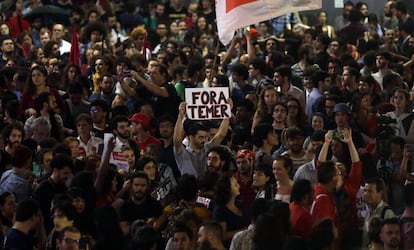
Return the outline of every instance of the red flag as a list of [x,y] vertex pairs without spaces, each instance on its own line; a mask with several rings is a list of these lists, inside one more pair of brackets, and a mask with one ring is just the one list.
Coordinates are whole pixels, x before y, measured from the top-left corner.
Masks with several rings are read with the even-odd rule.
[[261,22],[276,17],[281,16],[287,13],[309,10],[320,9],[322,6],[322,0],[245,0],[216,0],[216,10],[218,34],[221,42],[225,45],[229,44],[233,37],[234,33],[237,29]]
[[70,63],[73,63],[77,65],[80,65],[80,52],[78,40],[79,35],[78,34],[76,26],[73,26],[72,33],[71,43],[70,56],[69,61],[70,59]]

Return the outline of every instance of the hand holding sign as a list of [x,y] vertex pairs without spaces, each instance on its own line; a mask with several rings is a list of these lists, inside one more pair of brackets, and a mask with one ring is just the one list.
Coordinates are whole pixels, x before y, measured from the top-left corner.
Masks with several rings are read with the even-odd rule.
[[185,89],[185,94],[187,103],[186,108],[187,118],[195,120],[207,120],[216,119],[231,118],[231,107],[228,102],[229,96],[229,89],[225,87],[213,87],[211,88],[189,88]]

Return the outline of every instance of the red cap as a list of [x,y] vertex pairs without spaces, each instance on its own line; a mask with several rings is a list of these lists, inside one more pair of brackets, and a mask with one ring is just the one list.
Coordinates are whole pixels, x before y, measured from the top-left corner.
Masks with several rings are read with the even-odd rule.
[[255,158],[255,154],[251,151],[247,149],[242,149],[237,152],[237,158],[248,158],[249,160],[253,160],[254,162]]
[[150,119],[143,113],[136,113],[128,120],[131,122],[139,123],[146,127],[150,125]]

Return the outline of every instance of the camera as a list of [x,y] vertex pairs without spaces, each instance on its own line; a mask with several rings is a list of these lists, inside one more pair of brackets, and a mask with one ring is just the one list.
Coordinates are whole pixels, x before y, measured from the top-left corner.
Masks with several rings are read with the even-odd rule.
[[345,137],[344,133],[341,131],[334,130],[332,133],[332,138],[335,139],[339,140],[343,140]]

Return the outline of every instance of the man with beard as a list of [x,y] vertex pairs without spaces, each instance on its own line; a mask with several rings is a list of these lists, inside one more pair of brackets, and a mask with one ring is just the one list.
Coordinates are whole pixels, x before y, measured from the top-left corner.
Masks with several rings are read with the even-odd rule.
[[250,209],[253,202],[255,198],[255,192],[252,186],[253,182],[253,168],[255,161],[255,156],[253,152],[247,149],[242,149],[237,152],[236,160],[237,172],[233,176],[237,181],[240,187],[240,193],[239,198],[243,203],[244,207]]
[[131,183],[130,192],[131,195],[129,199],[124,201],[124,203],[120,206],[119,211],[120,222],[122,228],[127,228],[135,221],[139,219],[143,220],[157,228],[161,226],[160,217],[162,213],[162,209],[159,202],[150,196],[149,191],[149,179],[147,175],[143,172],[139,171],[132,174],[130,178]]
[[129,172],[129,166],[122,152],[123,147],[127,146],[133,150],[136,159],[140,158],[140,153],[138,145],[134,141],[130,139],[130,123],[129,119],[125,116],[117,116],[113,119],[112,124],[113,133],[115,136],[115,146],[111,153],[110,158],[110,163],[116,165],[118,171],[124,171]]
[[129,120],[131,124],[130,126],[131,132],[132,137],[133,135],[133,139],[139,146],[140,151],[141,155],[142,155],[147,145],[154,144],[160,144],[160,141],[156,138],[150,134],[149,130],[150,126],[150,120],[148,116],[143,113],[139,112],[141,113],[135,113]]
[[207,172],[213,172],[218,174],[221,175],[228,172],[229,168],[229,161],[231,157],[230,151],[224,147],[226,146],[215,146],[209,150],[209,152],[207,156]]
[[223,235],[222,228],[219,223],[215,222],[208,222],[200,227],[198,231],[198,237],[197,242],[199,246],[199,249],[209,249],[224,250],[226,249],[224,245],[223,244]]
[[20,145],[24,136],[24,130],[22,126],[16,123],[17,124],[11,124],[6,127],[3,131],[3,138],[5,142],[5,146],[1,153],[0,168],[0,172],[3,173],[3,172],[11,167],[11,159],[14,152],[15,146]]
[[114,88],[115,84],[114,83],[114,79],[111,73],[104,73],[98,80],[100,88],[100,92],[96,92],[92,94],[89,98],[89,102],[92,102],[96,100],[104,100],[110,108],[115,97]]
[[[281,102],[277,102],[274,107],[272,117],[273,117],[273,121],[272,125],[274,133],[276,133],[278,137],[278,138],[282,138],[282,133],[285,128],[286,130],[287,107],[285,103]],[[274,147],[275,148],[279,148],[280,146],[280,142],[279,140],[279,144]]]
[[384,29],[386,31],[392,29],[390,30],[394,30],[397,28],[399,21],[397,17],[396,17],[394,13],[396,12],[395,8],[396,2],[394,1],[387,1],[384,6],[383,10],[384,12],[380,14],[379,18],[380,22],[380,24]]
[[[343,87],[342,96],[343,100],[345,103],[350,102],[354,94],[358,92],[359,82],[361,75],[356,69],[349,67],[348,67],[343,70],[342,80],[341,84]],[[381,85],[382,83],[382,78],[381,80]]]
[[281,154],[288,157],[292,160],[293,166],[292,173],[290,173],[290,176],[293,176],[298,168],[302,165],[310,161],[312,159],[307,159],[306,151],[303,148],[304,137],[303,133],[299,128],[295,127],[292,127],[288,129],[286,133],[287,143],[289,149],[283,153]]
[[286,66],[279,66],[276,70],[275,69],[273,81],[274,79],[275,84],[280,90],[280,91],[284,97],[289,95],[294,97],[299,100],[300,104],[301,104],[302,108],[305,108],[305,96],[303,91],[297,87],[291,84],[292,78],[293,77],[291,68]]
[[354,8],[354,4],[350,1],[347,1],[344,5],[342,15],[338,15],[335,19],[335,30],[337,31],[341,30],[344,27],[349,23],[349,17],[350,11]]
[[383,249],[386,250],[396,250],[400,249],[400,242],[401,236],[400,229],[401,231],[399,220],[396,218],[390,218],[392,219],[387,219],[383,221],[383,225],[380,232],[379,236],[381,241],[383,244]]

